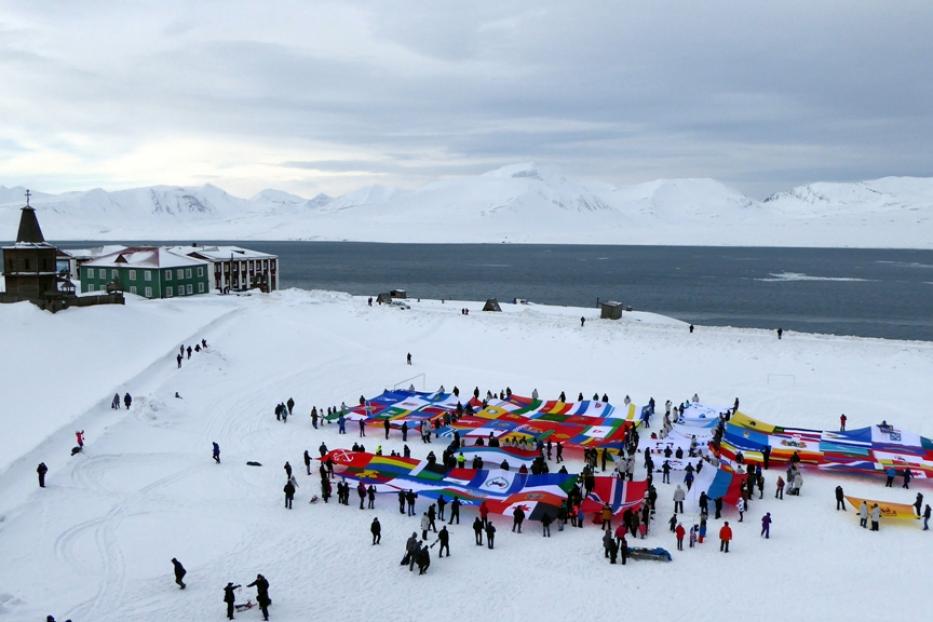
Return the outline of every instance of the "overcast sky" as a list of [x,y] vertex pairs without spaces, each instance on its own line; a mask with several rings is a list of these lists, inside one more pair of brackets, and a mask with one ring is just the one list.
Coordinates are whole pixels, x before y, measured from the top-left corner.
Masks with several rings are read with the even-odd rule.
[[714,177],[755,196],[816,180],[857,180],[884,175],[933,175],[933,1],[667,1],[615,2],[411,1],[267,2],[3,1],[0,5],[0,185],[27,185],[46,191],[165,184],[215,184],[243,196],[271,186],[308,196],[321,191],[337,194],[371,183],[412,187],[438,177],[479,173],[504,164],[531,160],[559,168],[571,176],[623,183],[666,177]]

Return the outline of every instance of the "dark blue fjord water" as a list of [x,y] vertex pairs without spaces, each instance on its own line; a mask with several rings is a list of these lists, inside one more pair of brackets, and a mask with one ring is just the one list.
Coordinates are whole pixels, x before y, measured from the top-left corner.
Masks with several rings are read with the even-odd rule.
[[[743,326],[902,339],[933,340],[933,251],[836,249],[482,244],[384,244],[337,242],[244,242],[236,244],[276,254],[281,258],[281,286],[338,290],[367,296],[396,287],[407,289],[411,297],[482,300],[492,296],[508,302],[517,297],[544,304],[594,306],[597,298],[618,300],[639,310],[658,312],[698,324]],[[62,243],[63,247],[86,246],[90,243]]]

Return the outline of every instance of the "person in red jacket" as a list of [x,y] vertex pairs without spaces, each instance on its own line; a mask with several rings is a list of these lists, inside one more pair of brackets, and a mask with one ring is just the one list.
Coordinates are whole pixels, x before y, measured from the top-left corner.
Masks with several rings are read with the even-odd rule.
[[676,539],[677,543],[677,550],[683,550],[683,542],[685,535],[686,531],[682,524],[678,524],[675,530]]
[[483,523],[484,527],[488,524],[488,516],[489,510],[486,501],[483,501],[480,506],[479,510],[481,519]]
[[85,431],[81,430],[75,432],[76,441],[78,446],[79,447],[83,448],[84,442],[84,432]]
[[720,549],[722,552],[729,553],[729,543],[732,538],[732,531],[729,525],[728,521],[726,521],[720,530],[719,535],[721,543]]
[[839,417],[840,423],[840,431],[844,432],[846,429],[846,424],[847,418],[845,414],[841,414],[840,419]]

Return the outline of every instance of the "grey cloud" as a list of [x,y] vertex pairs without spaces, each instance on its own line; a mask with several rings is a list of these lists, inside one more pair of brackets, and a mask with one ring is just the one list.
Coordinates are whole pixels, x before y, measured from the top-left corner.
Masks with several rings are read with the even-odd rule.
[[[252,36],[250,4],[222,3],[223,20],[190,14],[190,5],[167,3],[161,14],[148,10],[164,37],[123,51],[124,56],[101,64],[33,45],[14,26],[0,26],[0,81],[38,104],[31,108],[0,101],[0,112],[22,132],[43,142],[73,129],[127,148],[164,133],[246,137],[266,145],[287,141],[332,144],[338,152],[364,153],[365,157],[323,159],[309,151],[307,159],[283,158],[281,166],[311,175],[364,172],[404,183],[431,175],[467,174],[511,159],[534,159],[561,165],[569,173],[631,181],[655,176],[714,176],[760,193],[819,178],[854,179],[893,173],[930,173],[933,163],[927,137],[933,134],[933,6],[929,2],[901,1],[895,7],[857,0],[844,5],[788,0],[780,3],[375,2],[315,5],[306,35]],[[78,16],[116,23],[136,9],[103,4],[62,17],[40,5],[29,6],[31,20],[53,39]],[[337,50],[315,44],[324,33],[340,35],[343,21],[333,18],[334,34],[313,29],[329,27],[336,10],[358,13],[362,39],[355,28]]]

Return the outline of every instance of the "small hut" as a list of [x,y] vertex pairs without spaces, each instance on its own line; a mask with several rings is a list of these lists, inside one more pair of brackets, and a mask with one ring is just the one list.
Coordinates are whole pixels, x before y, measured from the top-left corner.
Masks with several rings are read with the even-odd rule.
[[391,298],[396,299],[407,299],[407,291],[404,289],[391,289],[390,294]]
[[623,307],[622,303],[615,301],[605,301],[600,303],[601,314],[600,315],[601,319],[609,319],[616,320],[621,319],[622,315]]
[[487,311],[501,312],[501,308],[496,298],[489,298],[486,302],[482,310]]

